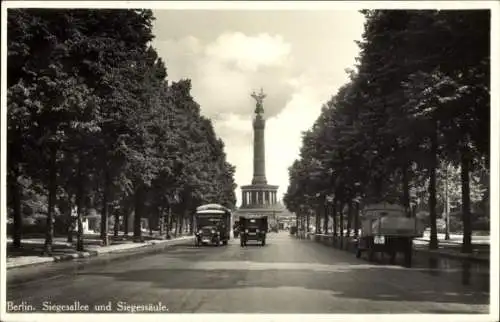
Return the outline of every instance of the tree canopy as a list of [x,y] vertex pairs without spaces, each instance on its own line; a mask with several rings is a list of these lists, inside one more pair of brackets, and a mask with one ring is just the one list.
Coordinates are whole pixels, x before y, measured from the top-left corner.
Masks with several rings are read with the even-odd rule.
[[[437,247],[436,232],[437,205],[444,202],[440,192],[443,169],[450,165],[461,173],[460,181],[462,217],[464,233],[464,251],[470,251],[471,217],[471,188],[474,202],[484,198],[486,179],[479,185],[470,183],[472,178],[489,175],[489,138],[490,88],[489,77],[490,55],[489,42],[490,12],[486,10],[363,10],[366,20],[362,41],[358,42],[360,53],[354,70],[350,71],[350,80],[326,103],[313,127],[304,134],[300,157],[289,169],[290,184],[284,200],[288,210],[296,212],[318,202],[331,193],[340,201],[350,203],[353,199],[360,200],[362,204],[382,201],[397,202],[405,205],[410,213],[410,208],[424,203],[430,214],[431,247]],[[414,192],[418,190],[427,190],[423,185],[428,185],[428,203],[418,199]]]
[[216,135],[211,120],[201,115],[199,105],[190,94],[191,80],[168,81],[165,63],[151,46],[153,15],[151,10],[63,9],[8,9],[8,156],[9,208],[14,220],[14,245],[21,245],[23,209],[29,207],[38,212],[41,196],[49,196],[46,204],[46,252],[51,253],[54,219],[64,210],[78,208],[80,220],[84,209],[99,209],[101,216],[101,236],[107,244],[108,211],[127,205],[134,209],[136,238],[141,236],[141,217],[162,216],[165,209],[177,209],[181,220],[202,202],[217,202],[233,209],[235,205],[234,166],[227,161],[223,143]]

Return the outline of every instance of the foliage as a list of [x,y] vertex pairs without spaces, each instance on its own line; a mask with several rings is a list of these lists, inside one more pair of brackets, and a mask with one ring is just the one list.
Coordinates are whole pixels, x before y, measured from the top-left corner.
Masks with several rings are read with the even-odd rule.
[[[234,208],[235,200],[234,166],[227,162],[223,143],[216,135],[210,120],[200,115],[200,107],[190,95],[191,85],[189,79],[169,84],[165,64],[151,45],[153,16],[151,10],[35,9],[8,9],[8,98],[9,210],[13,215],[16,239],[21,240],[23,213],[49,213],[49,217],[60,208],[66,211],[76,206],[82,216],[89,209],[102,209],[103,223],[107,222],[107,209],[135,205],[136,229],[143,215],[163,216],[164,212],[154,209],[168,209],[177,204],[186,214],[202,202],[218,202]],[[52,231],[47,226],[47,245],[51,245]],[[52,204],[42,198],[47,194]]]
[[[355,70],[349,70],[350,80],[326,103],[314,125],[304,136],[300,156],[289,169],[290,185],[283,201],[290,211],[297,212],[300,207],[311,207],[316,202],[309,197],[334,193],[339,202],[351,203],[356,198],[361,204],[381,201],[400,202],[408,207],[424,203],[431,214],[430,225],[435,228],[438,208],[443,203],[443,164],[450,165],[450,200],[463,206],[464,242],[470,244],[470,230],[466,228],[472,217],[468,202],[487,202],[487,178],[489,174],[489,38],[489,12],[480,10],[467,11],[392,10],[364,10],[366,21],[362,41],[358,42],[360,53]],[[464,180],[471,177],[471,188]],[[434,239],[437,231],[433,229],[431,235]]]

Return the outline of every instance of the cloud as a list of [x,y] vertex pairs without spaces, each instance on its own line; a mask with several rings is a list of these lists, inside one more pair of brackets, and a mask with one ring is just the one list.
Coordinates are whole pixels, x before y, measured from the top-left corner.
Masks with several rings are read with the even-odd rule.
[[331,82],[317,82],[318,75],[313,74],[309,75],[305,74],[298,78],[289,80],[296,89],[290,101],[279,115],[273,118],[269,119],[266,125],[266,149],[268,180],[280,184],[279,195],[281,196],[286,192],[288,185],[288,168],[299,155],[302,139],[302,132],[311,128],[320,113],[322,105],[327,101],[335,91],[337,87],[347,81],[347,75],[333,76]]
[[[355,12],[281,13],[277,12],[251,13],[196,13],[199,20],[205,16],[206,23],[196,22],[192,25],[176,28],[175,22],[181,20],[180,14],[189,17],[196,14],[188,11],[183,13],[160,12],[156,27],[169,32],[155,32],[160,35],[153,43],[159,54],[166,62],[169,78],[174,81],[184,77],[192,79],[192,94],[201,107],[202,113],[212,119],[217,135],[223,139],[229,162],[236,166],[235,180],[239,186],[250,184],[253,173],[253,136],[252,121],[255,104],[249,93],[262,87],[267,95],[264,104],[266,120],[266,175],[269,183],[279,185],[279,198],[286,191],[288,184],[288,168],[298,156],[301,143],[301,132],[310,128],[318,116],[322,106],[348,79],[344,70],[354,64],[358,49],[353,41],[361,36],[364,20],[360,14]],[[297,28],[297,21],[303,21],[305,28]],[[238,188],[236,194],[239,201],[242,194]]]
[[286,66],[290,58],[291,45],[285,42],[282,36],[278,35],[260,34],[256,36],[248,36],[240,32],[228,33],[223,34],[213,43],[206,47],[206,52],[207,56],[223,62],[234,63],[242,72],[255,72],[260,66]]
[[266,112],[270,117],[278,114],[285,106],[293,90],[286,80],[292,76],[289,65],[292,60],[290,53],[291,45],[284,41],[283,37],[264,34],[260,34],[253,36],[245,35],[239,32],[225,32],[212,42],[205,44],[194,36],[188,36],[178,39],[155,40],[153,44],[161,56],[165,58],[169,79],[192,78],[192,94],[201,105],[204,114],[210,117],[217,117],[221,114],[230,113],[239,114],[248,118],[252,116],[254,102],[250,95],[253,90],[258,90],[262,87],[273,92],[266,101]]

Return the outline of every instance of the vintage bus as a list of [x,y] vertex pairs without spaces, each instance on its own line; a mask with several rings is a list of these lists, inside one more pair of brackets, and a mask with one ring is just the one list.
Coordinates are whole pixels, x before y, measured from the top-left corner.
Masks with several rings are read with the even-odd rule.
[[197,246],[210,244],[216,246],[223,245],[227,245],[230,239],[231,225],[231,210],[219,204],[206,204],[197,207],[194,217],[195,239],[195,245]]

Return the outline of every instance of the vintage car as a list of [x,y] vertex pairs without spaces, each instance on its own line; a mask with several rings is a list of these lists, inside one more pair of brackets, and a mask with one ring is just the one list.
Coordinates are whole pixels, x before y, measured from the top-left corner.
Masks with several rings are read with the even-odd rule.
[[209,204],[198,207],[194,216],[195,238],[195,246],[212,244],[211,245],[219,246],[220,244],[227,245],[230,238],[230,227],[231,213],[229,209],[217,204]]
[[266,243],[266,236],[268,228],[268,216],[257,216],[248,218],[244,217],[240,217],[240,246],[247,246],[248,241],[253,241],[260,242],[263,247]]

